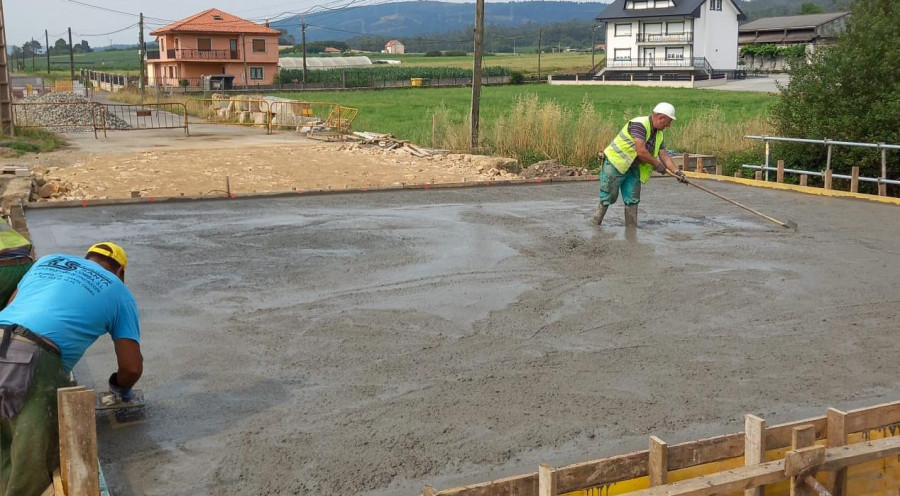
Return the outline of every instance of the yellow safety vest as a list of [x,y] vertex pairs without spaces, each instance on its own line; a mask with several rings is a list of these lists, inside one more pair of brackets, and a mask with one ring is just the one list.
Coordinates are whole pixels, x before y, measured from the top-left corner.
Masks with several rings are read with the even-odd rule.
[[15,256],[30,256],[31,242],[26,238],[17,232],[8,224],[0,219],[0,255],[5,258]]
[[[645,127],[647,138],[651,135],[652,127],[649,115],[633,119],[627,123],[616,137],[603,152],[605,157],[620,173],[625,174],[637,158],[638,154],[635,148],[634,139],[629,131],[629,125],[636,122],[641,124]],[[639,165],[641,183],[646,183],[654,169],[653,165],[642,162]],[[661,145],[664,141],[663,131],[657,131],[657,135],[652,154],[655,158],[659,156],[659,152]]]

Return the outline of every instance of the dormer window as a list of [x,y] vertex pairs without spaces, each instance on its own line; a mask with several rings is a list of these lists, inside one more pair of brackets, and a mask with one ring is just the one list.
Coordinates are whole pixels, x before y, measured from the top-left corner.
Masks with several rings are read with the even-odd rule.
[[224,19],[219,15],[215,15],[214,14],[213,19],[217,21],[221,21]]
[[675,7],[673,0],[627,0],[625,4],[625,10],[640,10],[645,9],[666,8]]

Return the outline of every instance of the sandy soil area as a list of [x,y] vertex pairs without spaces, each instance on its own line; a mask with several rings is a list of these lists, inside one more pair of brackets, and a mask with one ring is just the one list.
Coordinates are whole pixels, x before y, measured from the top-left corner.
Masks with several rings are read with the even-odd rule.
[[[603,230],[589,225],[596,198],[596,183],[366,193],[188,203],[29,210],[28,222],[39,252],[79,252],[98,239],[115,238],[130,250],[129,283],[141,307],[146,375],[141,382],[149,401],[145,423],[122,427],[98,420],[102,462],[115,495],[359,494],[377,496],[417,494],[426,483],[442,489],[536,470],[539,462],[561,465],[645,448],[651,433],[671,443],[742,430],[744,413],[760,415],[771,424],[822,415],[828,406],[845,410],[900,398],[898,270],[892,269],[900,252],[900,228],[896,207],[715,183],[708,187],[776,217],[799,222],[800,231],[785,230],[675,181],[653,179],[645,186],[639,231],[623,230],[621,204],[613,207]],[[99,341],[75,371],[82,383],[102,387],[115,362],[110,343]]]
[[60,200],[111,198],[221,195],[226,191],[226,180],[232,193],[275,192],[309,189],[340,189],[409,184],[444,183],[502,179],[513,177],[500,167],[510,159],[454,154],[438,154],[427,157],[416,157],[400,149],[387,151],[374,145],[314,141],[291,133],[281,133],[269,136],[256,129],[205,125],[192,127],[191,137],[182,136],[179,130],[111,132],[107,138],[94,139],[89,133],[67,135],[72,144],[68,149],[15,159],[0,159],[0,163],[30,166],[41,187],[47,181],[46,200]]

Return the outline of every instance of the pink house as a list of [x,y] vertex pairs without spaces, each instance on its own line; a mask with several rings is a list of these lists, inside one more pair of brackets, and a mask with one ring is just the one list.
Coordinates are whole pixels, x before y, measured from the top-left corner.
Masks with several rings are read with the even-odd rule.
[[147,54],[148,85],[153,86],[181,86],[184,80],[192,87],[201,86],[203,76],[220,75],[233,76],[234,86],[271,84],[278,70],[278,30],[256,24],[216,9],[209,9],[200,13],[153,31],[149,34],[157,37],[160,51]]

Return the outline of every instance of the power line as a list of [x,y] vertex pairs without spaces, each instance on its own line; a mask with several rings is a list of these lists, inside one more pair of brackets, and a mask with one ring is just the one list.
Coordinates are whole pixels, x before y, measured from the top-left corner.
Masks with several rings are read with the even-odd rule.
[[[85,7],[107,12],[139,18],[141,14],[131,13],[109,8],[91,4],[77,0],[62,0],[64,1]],[[148,16],[144,18],[154,19],[158,21],[169,23],[175,22],[176,21],[160,18]]]
[[72,33],[82,37],[100,37],[109,35],[114,34],[128,30],[138,25],[138,23],[135,23],[120,29],[106,33],[94,34]]

